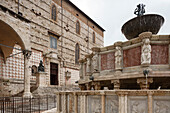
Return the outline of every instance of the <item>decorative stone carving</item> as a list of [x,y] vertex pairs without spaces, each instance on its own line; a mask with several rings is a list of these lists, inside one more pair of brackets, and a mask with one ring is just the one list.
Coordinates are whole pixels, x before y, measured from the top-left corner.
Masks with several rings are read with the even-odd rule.
[[143,39],[142,53],[141,58],[141,64],[144,65],[149,65],[151,62],[151,48],[150,41],[147,37],[147,39]]
[[84,62],[83,64],[82,60],[79,60],[80,65],[79,72],[80,79],[83,79],[83,68]]
[[148,110],[147,98],[144,96],[129,96],[128,99],[128,107],[127,105],[128,109],[128,113],[149,113],[147,112]]
[[119,104],[118,99],[118,97],[116,96],[106,96],[106,107],[105,105],[106,109],[106,113],[118,113]]
[[116,46],[118,47],[116,47],[115,56],[115,69],[118,70],[122,69],[122,64],[121,66],[122,62],[122,56],[121,47]]
[[99,96],[89,96],[88,99],[89,110],[88,113],[101,113],[102,106],[101,105],[101,97]]
[[140,39],[142,40],[147,38],[151,38],[152,34],[152,32],[144,32],[140,34],[139,35]]
[[118,80],[111,80],[111,83],[114,84],[114,89],[116,90],[120,88],[120,81]]
[[93,85],[95,90],[100,90],[101,88],[101,86],[100,82],[92,82],[92,86]]
[[95,55],[94,54],[92,61],[93,59],[93,72],[98,72],[99,71],[99,67],[98,54],[96,52]]
[[84,84],[86,85],[86,89],[89,90],[91,90],[91,84],[90,83],[86,83],[88,84]]
[[139,108],[140,104],[139,102],[134,102],[132,106],[132,112],[130,113],[145,113],[145,108],[141,109]]
[[87,75],[90,75],[91,73],[91,59],[89,58],[87,58],[86,71]]
[[169,104],[168,104],[164,101],[158,101],[154,104],[157,104],[154,106],[156,106],[154,111],[156,111],[153,113],[169,113],[170,109],[169,106],[170,108]]
[[100,52],[100,48],[94,47],[93,49],[92,47],[93,55],[93,59],[92,57],[93,63],[93,72],[98,72],[99,70],[99,57],[98,53]]
[[139,78],[138,80],[137,78],[137,82],[140,86],[140,87],[142,90],[149,89],[150,83],[153,83],[153,78],[146,78],[148,79],[144,78]]

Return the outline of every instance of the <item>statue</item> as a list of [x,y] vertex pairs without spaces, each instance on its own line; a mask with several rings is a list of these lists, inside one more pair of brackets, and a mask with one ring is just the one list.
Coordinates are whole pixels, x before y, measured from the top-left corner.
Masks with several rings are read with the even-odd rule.
[[98,60],[98,54],[95,54],[93,57],[93,68],[94,72],[97,72],[98,70],[98,65],[99,67]]
[[121,47],[116,47],[115,58],[115,69],[121,69],[121,62],[122,58]]
[[142,16],[145,12],[145,8],[144,10],[145,5],[144,4],[140,4],[138,5],[137,6],[137,7],[134,12],[134,14],[138,15],[136,16]]
[[44,72],[44,68],[42,60],[41,59],[38,67],[38,72]]
[[88,73],[92,72],[91,71],[91,62],[90,58],[87,58],[86,71]]
[[142,53],[141,58],[141,64],[150,64],[151,62],[151,49],[150,40],[148,39],[143,39]]

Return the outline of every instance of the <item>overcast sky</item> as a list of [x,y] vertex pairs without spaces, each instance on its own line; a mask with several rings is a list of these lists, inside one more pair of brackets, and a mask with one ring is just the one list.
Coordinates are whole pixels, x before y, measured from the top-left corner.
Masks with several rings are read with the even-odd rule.
[[134,17],[136,17],[136,15],[134,15],[134,11],[139,3],[142,3],[146,5],[145,8],[146,14],[158,14],[162,15],[165,19],[164,25],[162,27],[158,34],[170,34],[170,0],[69,0],[71,1],[84,12],[102,27],[106,30],[104,34],[104,46],[112,45],[114,42],[119,41],[124,41],[126,40],[125,36],[121,33],[121,29],[122,25],[130,19]]

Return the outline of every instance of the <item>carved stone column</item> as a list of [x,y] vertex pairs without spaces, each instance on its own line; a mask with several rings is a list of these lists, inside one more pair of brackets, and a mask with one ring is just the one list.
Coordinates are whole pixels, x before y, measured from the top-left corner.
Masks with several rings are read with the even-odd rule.
[[67,113],[67,94],[65,93],[63,93],[63,102],[62,109],[63,113]]
[[57,112],[60,113],[61,109],[59,108],[61,108],[60,103],[61,102],[60,97],[60,93],[58,93],[57,96]]
[[106,105],[105,100],[106,96],[105,98],[105,93],[103,92],[101,92],[101,98],[102,102],[101,100],[102,104],[101,102],[102,108],[102,113],[105,113],[105,103]]
[[115,50],[116,48],[115,55],[115,70],[117,71],[121,71],[123,66],[122,65],[122,50],[121,45],[122,47],[122,42],[117,42],[113,45],[115,45]]
[[127,98],[128,92],[124,92],[120,91],[119,93],[119,91],[115,93],[119,96],[119,113],[127,113],[127,109],[128,111],[127,106]]
[[81,92],[80,100],[81,98],[80,103],[81,103],[80,106],[80,111],[78,112],[83,113],[87,113],[87,93],[83,92],[82,94]]
[[141,89],[144,90],[149,89],[150,83],[153,83],[153,78],[146,78],[148,79],[144,78],[140,78],[138,79],[137,80],[138,85],[139,84]]
[[114,90],[116,90],[120,89],[120,81],[118,80],[111,80],[111,82],[114,86]]
[[93,85],[95,90],[100,90],[101,88],[101,86],[100,82],[92,82],[92,86]]
[[25,50],[23,51],[24,57],[24,90],[23,97],[32,97],[32,95],[30,91],[30,77],[31,73],[29,72],[31,72],[29,66],[30,68],[30,57],[32,52],[27,50]]
[[75,92],[74,94],[74,112],[77,113],[78,113],[78,96]]
[[153,108],[152,110],[153,106],[153,99],[152,95],[153,97],[153,92],[148,92],[148,113],[153,113]]
[[144,66],[149,66],[151,62],[151,50],[150,39],[152,35],[152,33],[150,32],[144,32],[139,35],[139,36],[142,41],[141,57],[141,65]]

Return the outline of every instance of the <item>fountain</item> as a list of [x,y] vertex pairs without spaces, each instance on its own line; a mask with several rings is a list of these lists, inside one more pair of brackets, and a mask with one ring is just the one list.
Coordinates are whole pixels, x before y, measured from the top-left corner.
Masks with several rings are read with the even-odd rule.
[[155,14],[151,14],[143,15],[145,11],[144,12],[144,7],[141,6],[144,4],[142,4],[137,5],[143,7],[141,8],[137,8],[139,9],[135,10],[135,14],[137,14],[137,17],[134,18],[128,21],[123,25],[121,30],[122,32],[128,40],[138,37],[139,34],[143,32],[152,32],[152,34],[157,34],[164,22],[164,18],[162,16]]
[[[158,112],[165,113],[166,111],[170,111],[170,58],[169,50],[170,52],[170,45],[169,41],[170,35],[155,35],[163,24],[165,19],[160,15],[154,14],[143,15],[145,12],[144,5],[140,3],[134,13],[138,16],[123,24],[122,31],[128,41],[122,42],[117,42],[112,45],[106,47],[100,48],[92,48],[92,53],[88,55],[84,59],[80,59],[80,79],[78,82],[79,86],[82,91],[66,92],[58,92],[57,95],[58,102],[57,106],[58,112],[62,111],[66,112],[67,110],[74,111],[74,113],[86,113],[84,112],[92,113],[96,112],[105,113],[154,113]],[[61,100],[66,106],[61,106]]]

